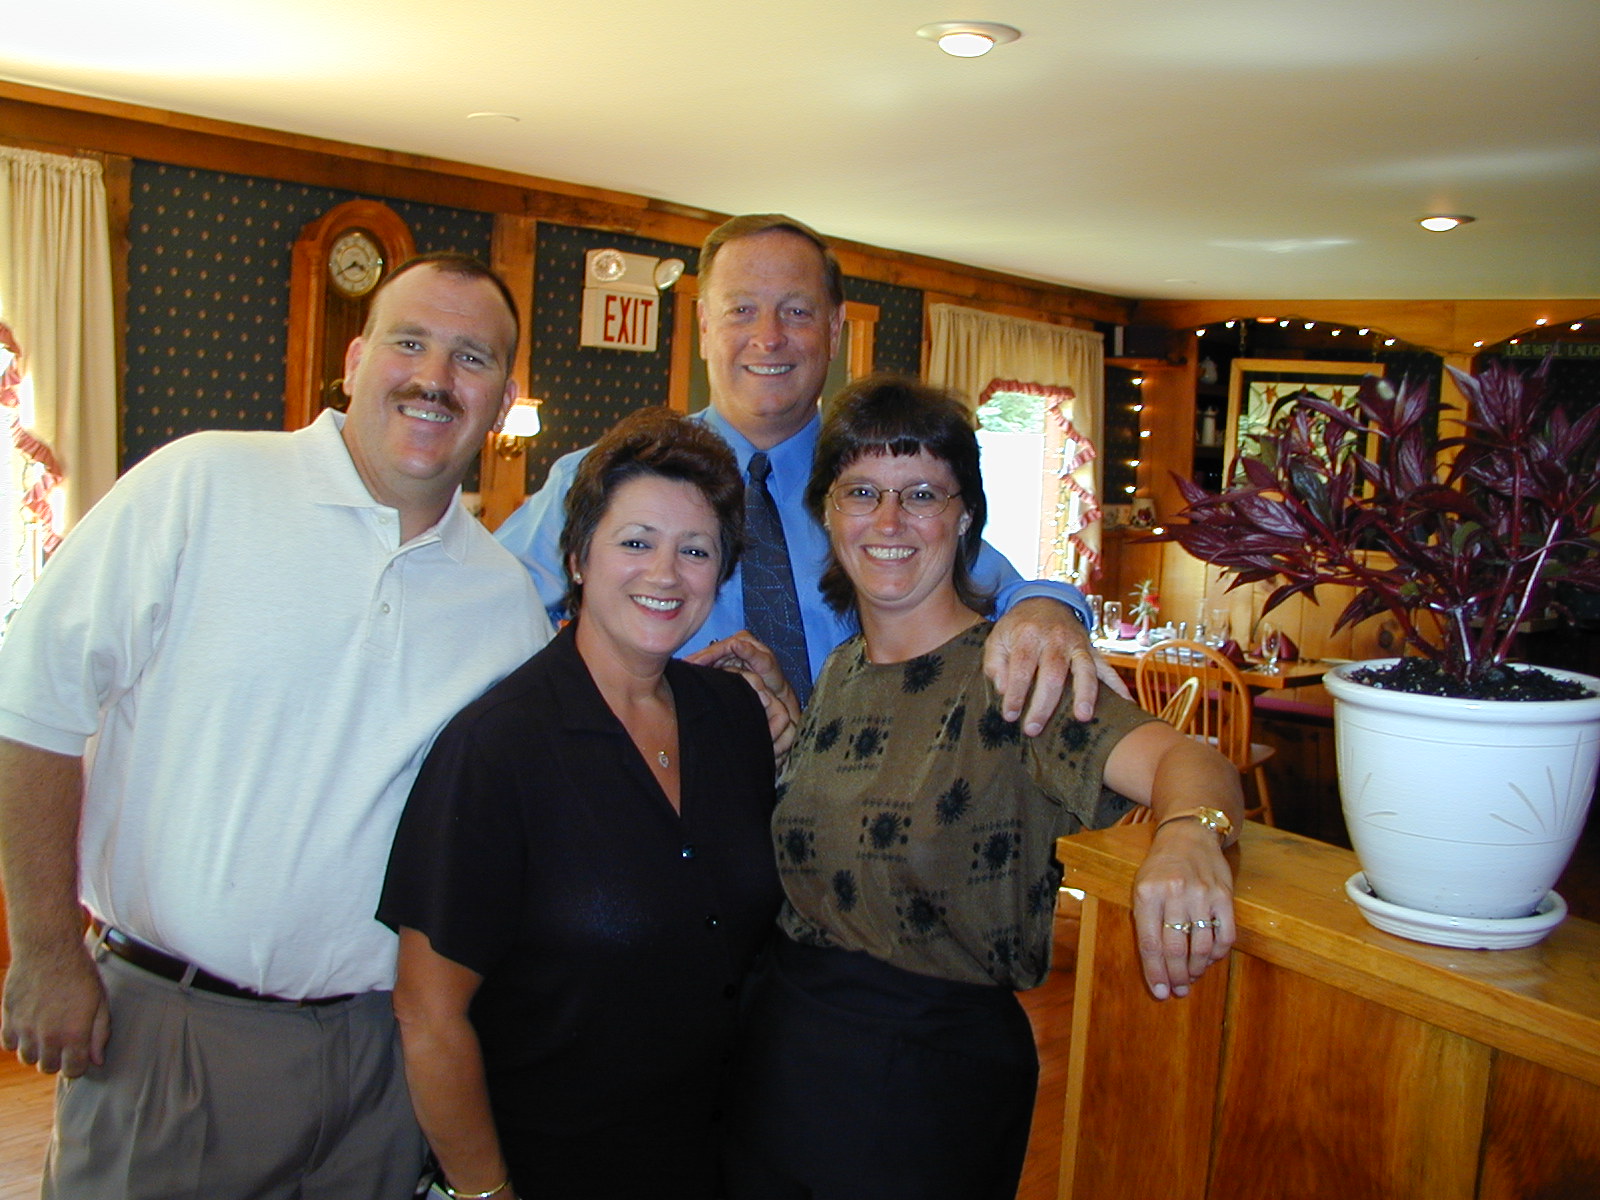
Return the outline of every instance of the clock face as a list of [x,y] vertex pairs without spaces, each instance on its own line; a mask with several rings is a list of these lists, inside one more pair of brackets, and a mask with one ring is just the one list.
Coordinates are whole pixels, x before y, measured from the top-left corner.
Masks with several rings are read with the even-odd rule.
[[382,248],[372,236],[360,230],[353,230],[342,235],[334,242],[329,256],[328,267],[332,284],[341,293],[350,297],[364,296],[377,285],[383,272],[384,262]]

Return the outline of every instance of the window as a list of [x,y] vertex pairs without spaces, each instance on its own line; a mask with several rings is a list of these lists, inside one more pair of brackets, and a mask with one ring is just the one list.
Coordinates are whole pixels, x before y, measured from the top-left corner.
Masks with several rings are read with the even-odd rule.
[[0,635],[32,585],[45,559],[60,540],[50,501],[61,472],[51,448],[32,433],[31,391],[18,345],[8,326],[0,322],[0,460],[0,573]]
[[1085,583],[1098,570],[1099,554],[1081,534],[1099,517],[1091,465],[1096,455],[1093,445],[1072,423],[1076,393],[1069,388],[997,379],[981,393],[977,412],[989,517],[985,538],[1007,557],[1022,576]]

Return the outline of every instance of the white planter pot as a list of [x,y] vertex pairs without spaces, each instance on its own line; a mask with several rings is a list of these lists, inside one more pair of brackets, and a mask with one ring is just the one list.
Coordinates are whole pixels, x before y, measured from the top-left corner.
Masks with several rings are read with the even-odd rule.
[[[1411,909],[1466,918],[1524,918],[1533,913],[1560,875],[1584,826],[1600,759],[1600,694],[1587,699],[1548,702],[1480,701],[1408,694],[1351,683],[1349,673],[1377,662],[1339,666],[1323,680],[1335,700],[1335,732],[1342,804],[1352,843],[1371,888],[1381,900]],[[1599,694],[1600,679],[1548,668],[1551,675],[1578,680]]]

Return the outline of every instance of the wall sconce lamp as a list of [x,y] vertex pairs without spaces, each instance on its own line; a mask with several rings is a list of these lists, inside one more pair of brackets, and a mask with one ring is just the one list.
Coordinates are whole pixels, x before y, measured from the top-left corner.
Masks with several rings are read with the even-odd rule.
[[529,440],[541,431],[539,408],[542,402],[536,399],[525,398],[516,401],[508,412],[496,440],[496,453],[503,459],[514,459],[524,454]]

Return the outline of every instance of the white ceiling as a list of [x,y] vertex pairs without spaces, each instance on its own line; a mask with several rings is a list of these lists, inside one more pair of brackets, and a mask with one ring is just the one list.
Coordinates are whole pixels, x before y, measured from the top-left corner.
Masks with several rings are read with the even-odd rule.
[[[172,110],[627,191],[719,212],[785,210],[833,236],[1136,298],[1563,298],[1600,294],[1600,0],[962,0],[806,0],[785,6],[737,0],[155,0],[0,0],[0,78]],[[1024,37],[978,60],[955,60],[914,34],[924,22],[972,17],[1016,25]],[[1414,221],[1429,211],[1472,213],[1478,222],[1448,234],[1424,233]],[[468,120],[477,111],[519,118]]]

